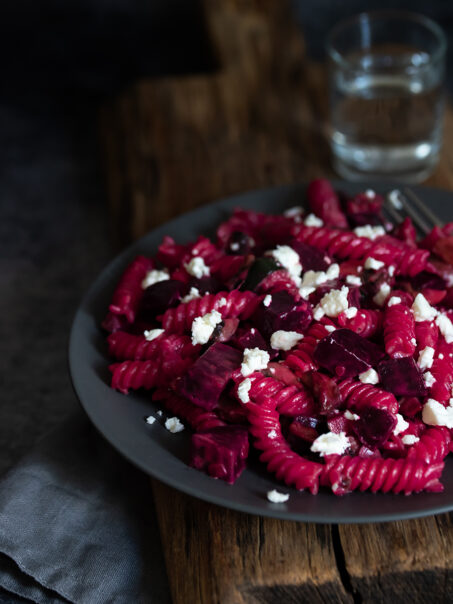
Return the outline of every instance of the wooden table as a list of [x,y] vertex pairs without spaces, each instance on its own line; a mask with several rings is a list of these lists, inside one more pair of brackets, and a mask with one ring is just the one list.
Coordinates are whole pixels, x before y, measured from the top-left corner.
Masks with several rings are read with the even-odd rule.
[[[255,188],[332,175],[325,134],[326,110],[325,74],[322,67],[307,60],[299,30],[292,23],[285,3],[272,0],[205,0],[206,30],[215,51],[218,68],[214,73],[139,82],[103,109],[100,119],[102,144],[111,207],[112,231],[120,247],[179,213],[224,196]],[[381,524],[334,526],[296,523],[246,515],[197,501],[154,481],[153,487],[174,604],[211,603],[396,602],[453,602],[453,528],[450,514],[416,520]],[[446,139],[440,165],[427,184],[453,189],[453,133],[453,114],[446,112]]]

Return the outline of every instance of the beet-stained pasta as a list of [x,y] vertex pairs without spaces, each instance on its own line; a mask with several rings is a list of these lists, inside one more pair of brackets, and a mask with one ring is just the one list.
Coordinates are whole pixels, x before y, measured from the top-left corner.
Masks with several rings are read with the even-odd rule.
[[164,429],[177,433],[186,425],[192,432],[190,466],[233,484],[246,466],[250,451],[255,450],[261,464],[283,485],[315,494],[321,489],[330,489],[336,496],[359,491],[405,494],[442,491],[441,475],[446,457],[452,449],[453,397],[453,223],[435,229],[419,243],[409,217],[396,227],[386,221],[382,213],[383,197],[370,189],[353,196],[335,191],[327,180],[312,181],[300,205],[277,216],[238,208],[218,227],[215,239],[202,236],[188,244],[180,244],[167,235],[155,253],[136,257],[120,277],[102,325],[107,335],[112,387],[125,394],[138,389],[147,391],[162,421],[148,421],[151,439],[153,430]]

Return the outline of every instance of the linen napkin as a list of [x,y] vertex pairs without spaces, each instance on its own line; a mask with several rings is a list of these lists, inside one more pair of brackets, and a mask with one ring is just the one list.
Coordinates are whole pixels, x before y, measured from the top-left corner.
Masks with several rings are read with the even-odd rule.
[[148,602],[153,604],[171,602],[153,506],[150,479],[121,458],[95,431],[80,410],[39,443],[33,452],[7,474],[0,484],[0,586],[8,592],[41,604],[68,602],[80,604]]

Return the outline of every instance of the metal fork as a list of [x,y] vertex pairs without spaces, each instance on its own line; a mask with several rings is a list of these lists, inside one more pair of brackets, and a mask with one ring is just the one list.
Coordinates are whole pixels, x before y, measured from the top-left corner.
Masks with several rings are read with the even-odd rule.
[[405,217],[401,214],[401,210],[405,211],[407,215],[411,218],[415,226],[420,230],[422,234],[428,234],[434,226],[442,227],[443,223],[410,188],[405,188],[403,191],[396,189],[387,194],[384,206],[389,215],[394,219],[398,225]]

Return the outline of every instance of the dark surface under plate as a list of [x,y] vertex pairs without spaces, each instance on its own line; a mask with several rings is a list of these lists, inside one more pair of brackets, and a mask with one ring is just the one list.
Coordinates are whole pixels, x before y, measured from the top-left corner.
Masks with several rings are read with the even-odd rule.
[[[331,492],[323,490],[316,496],[287,487],[277,482],[258,461],[252,462],[233,486],[212,478],[189,467],[186,462],[189,454],[190,429],[178,434],[171,433],[164,428],[165,414],[152,425],[145,424],[144,417],[156,412],[158,408],[146,392],[133,392],[126,396],[111,389],[105,338],[99,326],[106,313],[115,285],[126,266],[138,254],[153,255],[164,235],[169,234],[182,244],[194,239],[200,234],[213,235],[217,224],[226,218],[235,206],[277,214],[287,208],[304,203],[304,185],[295,185],[247,193],[213,203],[181,216],[153,231],[132,245],[105,268],[85,296],[75,317],[70,337],[69,356],[70,369],[74,387],[84,409],[96,427],[118,451],[148,474],[181,491],[209,502],[244,512],[292,520],[329,523],[348,523],[386,521],[415,517],[453,510],[453,459],[447,460],[442,479],[445,489],[441,494],[423,493],[411,496],[383,494],[355,493],[342,497],[335,497]],[[453,217],[453,193],[414,186],[414,190],[445,222]],[[367,187],[337,182],[335,186],[351,193],[372,187],[379,192],[386,192],[392,187],[371,183]],[[267,490],[276,489],[291,493],[288,503],[271,504],[266,497]]]

